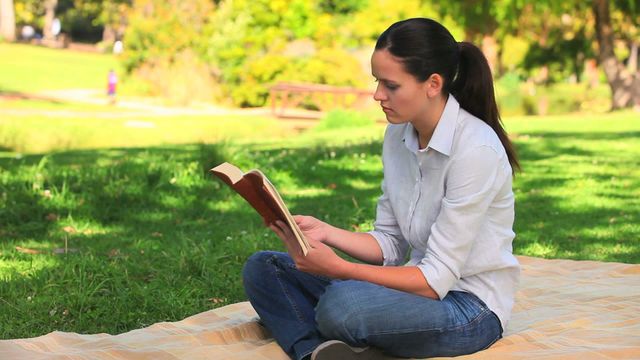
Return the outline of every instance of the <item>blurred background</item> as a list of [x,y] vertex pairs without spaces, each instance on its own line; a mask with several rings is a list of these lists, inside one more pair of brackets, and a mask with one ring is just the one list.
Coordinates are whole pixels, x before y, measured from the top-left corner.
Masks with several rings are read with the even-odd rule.
[[[640,1],[634,0],[561,1],[481,0],[460,1],[380,0],[168,0],[2,0],[0,10],[1,44],[0,51],[0,92],[34,94],[47,90],[70,89],[94,89],[103,87],[109,67],[118,75],[118,96],[159,97],[166,104],[180,106],[207,103],[233,107],[261,107],[267,105],[270,87],[281,82],[323,84],[368,89],[374,88],[369,68],[369,59],[376,37],[393,22],[410,17],[431,17],[443,23],[459,41],[470,41],[481,47],[493,69],[502,115],[548,115],[580,111],[601,112],[640,105],[638,62]],[[77,67],[62,59],[56,60],[56,53],[35,50],[32,45],[102,54],[91,68],[84,61]],[[317,109],[321,106],[309,98],[300,102],[303,108]],[[36,62],[47,57],[52,61]]]

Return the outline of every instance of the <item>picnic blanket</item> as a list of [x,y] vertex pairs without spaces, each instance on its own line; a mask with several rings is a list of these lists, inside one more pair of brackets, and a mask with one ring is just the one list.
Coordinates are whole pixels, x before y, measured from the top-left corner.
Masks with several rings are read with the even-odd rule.
[[[523,270],[515,307],[504,337],[488,349],[475,354],[455,359],[640,359],[640,265],[586,261],[548,260],[529,257],[519,257]],[[256,322],[256,314],[246,301],[201,313],[177,322],[164,322],[118,335],[101,334],[87,335],[73,333],[55,332],[35,338],[0,341],[0,359],[132,359],[136,360],[149,359],[288,359],[266,330]]]

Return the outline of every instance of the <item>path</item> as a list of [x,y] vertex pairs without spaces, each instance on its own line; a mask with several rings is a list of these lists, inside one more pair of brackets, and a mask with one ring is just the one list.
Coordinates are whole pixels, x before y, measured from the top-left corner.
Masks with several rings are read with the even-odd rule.
[[[11,115],[32,115],[76,117],[115,118],[140,117],[140,115],[151,116],[177,116],[181,115],[192,116],[209,116],[240,115],[272,117],[270,108],[265,107],[257,108],[231,108],[209,104],[196,104],[189,106],[168,106],[161,104],[160,100],[155,98],[129,97],[119,97],[115,105],[109,107],[109,100],[103,91],[94,89],[67,89],[63,90],[54,90],[42,91],[34,94],[6,95],[5,99],[14,97],[21,98],[46,100],[64,103],[92,105],[105,108],[99,109],[31,109],[27,108],[5,109],[0,109],[0,113]],[[280,120],[285,124],[296,130],[303,130],[311,127],[317,123],[319,113],[301,110],[292,112],[292,117]]]

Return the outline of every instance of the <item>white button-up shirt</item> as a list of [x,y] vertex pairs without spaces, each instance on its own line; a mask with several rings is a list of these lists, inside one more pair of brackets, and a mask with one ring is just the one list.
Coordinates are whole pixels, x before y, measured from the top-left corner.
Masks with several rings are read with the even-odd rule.
[[444,110],[426,149],[419,149],[417,130],[409,123],[388,126],[385,134],[383,150],[384,179],[382,183],[383,194],[378,201],[376,222],[371,232],[381,247],[385,265],[400,265],[406,262],[410,250],[407,266],[418,266],[431,287],[442,300],[450,290],[460,290],[475,294],[497,315],[505,329],[513,304],[520,271],[519,263],[512,253],[514,210],[514,196],[512,190],[512,170],[505,150],[493,129],[484,122],[461,108],[454,96],[450,94]]

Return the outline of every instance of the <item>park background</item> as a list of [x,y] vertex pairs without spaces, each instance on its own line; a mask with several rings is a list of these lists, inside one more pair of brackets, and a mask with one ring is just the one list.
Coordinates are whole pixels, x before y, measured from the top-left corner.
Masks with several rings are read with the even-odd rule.
[[[294,213],[310,214],[341,227],[363,232],[371,229],[382,175],[380,153],[385,118],[375,103],[348,98],[342,106],[326,106],[306,97],[290,118],[275,117],[268,105],[270,87],[282,82],[316,84],[374,90],[368,62],[377,35],[396,20],[420,16],[437,18],[460,40],[472,41],[483,49],[493,69],[498,102],[506,127],[520,154],[523,170],[515,176],[516,213],[514,253],[529,256],[640,263],[640,78],[638,60],[640,2],[634,0],[590,1],[498,1],[274,0],[237,1],[0,0],[0,309],[0,339],[37,336],[56,330],[84,333],[119,333],[163,321],[174,321],[213,308],[245,300],[239,276],[244,259],[257,250],[284,248],[242,199],[206,173],[213,166],[227,160],[245,169],[260,168],[273,180]],[[119,76],[115,105],[106,95],[107,74],[112,68]]]

